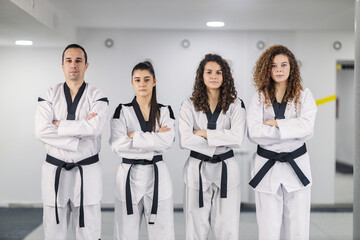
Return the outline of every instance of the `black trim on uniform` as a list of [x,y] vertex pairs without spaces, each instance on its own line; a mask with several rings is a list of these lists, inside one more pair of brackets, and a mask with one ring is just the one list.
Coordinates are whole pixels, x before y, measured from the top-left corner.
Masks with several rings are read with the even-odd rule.
[[166,105],[168,106],[158,103],[158,107],[160,108],[163,107],[167,107],[169,111],[170,118],[174,120],[175,120],[174,114],[172,109],[170,105]]
[[45,101],[45,99],[38,97],[38,102]]
[[57,202],[57,197],[60,179],[60,174],[62,169],[65,168],[65,170],[70,170],[76,167],[79,169],[81,181],[80,194],[80,205],[79,224],[80,228],[85,227],[84,218],[83,196],[83,171],[82,166],[87,165],[89,165],[98,162],[99,160],[98,154],[92,156],[75,163],[71,162],[69,163],[58,159],[49,155],[46,156],[46,162],[47,162],[53,165],[57,166],[55,176],[55,207],[56,219],[56,223],[59,224],[59,220]]
[[122,108],[122,104],[119,104],[114,113],[113,118],[114,119],[119,119],[121,110]]
[[285,99],[286,91],[285,93],[281,102],[282,103],[279,103],[275,100],[273,103],[273,107],[275,115],[274,119],[285,119],[285,113],[287,102],[284,102],[284,97]]
[[170,105],[168,105],[169,112],[170,114],[170,119],[171,117],[174,121],[175,119],[175,117],[172,109]]
[[190,151],[190,156],[196,159],[200,160],[199,167],[199,208],[201,208],[204,206],[203,197],[203,188],[202,184],[201,167],[204,161],[206,162],[213,163],[217,163],[222,162],[221,183],[220,194],[220,198],[227,198],[227,166],[225,162],[228,159],[234,157],[233,149],[229,151],[218,155],[213,155],[213,158],[195,151]]
[[241,103],[241,107],[245,109],[246,110],[245,104],[244,104],[243,100],[240,99]]
[[100,99],[96,100],[98,101],[103,101],[107,103],[109,106],[109,102],[108,98],[105,97]]
[[68,112],[66,120],[75,120],[76,116],[75,115],[78,104],[84,92],[86,85],[85,81],[79,89],[74,99],[74,102],[72,102],[72,100],[69,87],[67,85],[65,81],[64,86],[64,91],[67,104],[67,110]]
[[149,224],[154,224],[157,212],[158,206],[158,189],[159,177],[158,168],[156,163],[160,161],[163,161],[162,155],[155,155],[152,160],[142,159],[133,159],[123,158],[122,163],[129,164],[131,164],[127,174],[126,185],[126,191],[125,193],[126,199],[127,215],[132,215],[133,213],[132,200],[131,193],[130,174],[131,168],[135,165],[139,164],[142,165],[151,165],[151,163],[154,167],[154,184],[153,199],[152,203],[151,216],[149,222]]
[[298,166],[294,160],[295,159],[301,156],[307,152],[306,146],[305,144],[300,147],[292,152],[281,152],[279,153],[264,149],[258,145],[257,152],[258,155],[264,158],[265,158],[269,159],[257,173],[249,183],[249,185],[255,188],[266,174],[274,165],[277,161],[283,162],[287,162],[289,163],[304,186],[308,185],[310,182],[308,179]]
[[145,121],[144,117],[143,116],[140,108],[136,100],[136,98],[135,96],[132,102],[132,105],[134,109],[136,115],[141,127],[141,130],[144,132],[152,132],[152,128],[151,115],[152,117],[151,111],[151,107],[150,110],[149,121]]
[[207,120],[208,120],[207,129],[212,129],[212,130],[216,129],[216,122],[219,116],[221,111],[221,108],[218,104],[217,106],[213,113],[212,114],[210,109],[206,112]]

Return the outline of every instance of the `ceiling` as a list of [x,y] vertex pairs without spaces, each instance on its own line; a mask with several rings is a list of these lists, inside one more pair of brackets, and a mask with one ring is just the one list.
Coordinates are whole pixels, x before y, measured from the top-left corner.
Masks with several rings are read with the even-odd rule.
[[26,2],[22,0],[0,0],[0,45],[13,45],[13,42],[19,38],[30,38],[39,46],[63,45],[63,41],[69,41],[73,36],[70,31],[75,32],[80,28],[146,29],[183,30],[210,30],[206,25],[206,21],[225,21],[225,27],[221,30],[258,30],[262,31],[283,30],[299,30],[354,31],[354,12],[355,0],[216,0],[101,0],[30,0]]

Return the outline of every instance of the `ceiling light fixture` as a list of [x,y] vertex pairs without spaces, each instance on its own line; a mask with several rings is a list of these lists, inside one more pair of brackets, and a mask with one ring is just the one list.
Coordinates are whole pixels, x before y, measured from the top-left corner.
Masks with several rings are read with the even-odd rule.
[[225,23],[220,21],[210,21],[212,22],[208,22],[205,24],[209,27],[224,27],[225,25]]
[[17,40],[16,42],[15,40],[15,45],[29,46],[33,45],[33,42],[28,40]]

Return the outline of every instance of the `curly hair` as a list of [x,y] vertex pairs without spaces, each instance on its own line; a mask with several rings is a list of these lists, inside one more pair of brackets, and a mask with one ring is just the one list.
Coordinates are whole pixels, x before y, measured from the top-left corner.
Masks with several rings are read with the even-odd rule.
[[294,55],[287,47],[280,45],[273,45],[266,49],[258,59],[254,68],[253,75],[254,84],[259,94],[259,101],[261,98],[261,94],[262,92],[265,98],[265,102],[266,107],[270,107],[275,100],[276,102],[275,90],[275,86],[274,82],[271,77],[272,63],[276,55],[282,54],[288,57],[290,68],[290,72],[289,77],[287,81],[286,93],[284,97],[284,101],[289,103],[294,100],[295,106],[295,111],[297,111],[297,106],[299,103],[300,91],[303,90],[302,83],[302,79],[300,75],[299,67],[296,59]]
[[208,62],[215,62],[219,64],[222,72],[223,82],[220,88],[220,92],[218,105],[220,106],[224,114],[228,110],[231,103],[235,102],[237,94],[234,84],[234,80],[228,63],[220,56],[216,54],[207,54],[204,58],[200,63],[197,70],[196,75],[193,91],[191,99],[195,107],[195,111],[201,111],[205,113],[210,109],[208,100],[207,89],[203,77],[205,66]]

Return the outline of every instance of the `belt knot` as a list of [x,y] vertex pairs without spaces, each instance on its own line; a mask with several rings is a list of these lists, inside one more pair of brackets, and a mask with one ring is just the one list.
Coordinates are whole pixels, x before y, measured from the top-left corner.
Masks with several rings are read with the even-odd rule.
[[75,163],[66,163],[65,165],[64,163],[64,167],[66,170],[70,170],[77,166],[77,164]]
[[215,156],[209,158],[208,161],[208,162],[212,163],[216,163],[221,162],[221,158],[217,155],[213,155]]
[[281,162],[286,162],[288,161],[284,158],[290,153],[285,152],[281,152],[277,154],[272,158],[270,159]]

